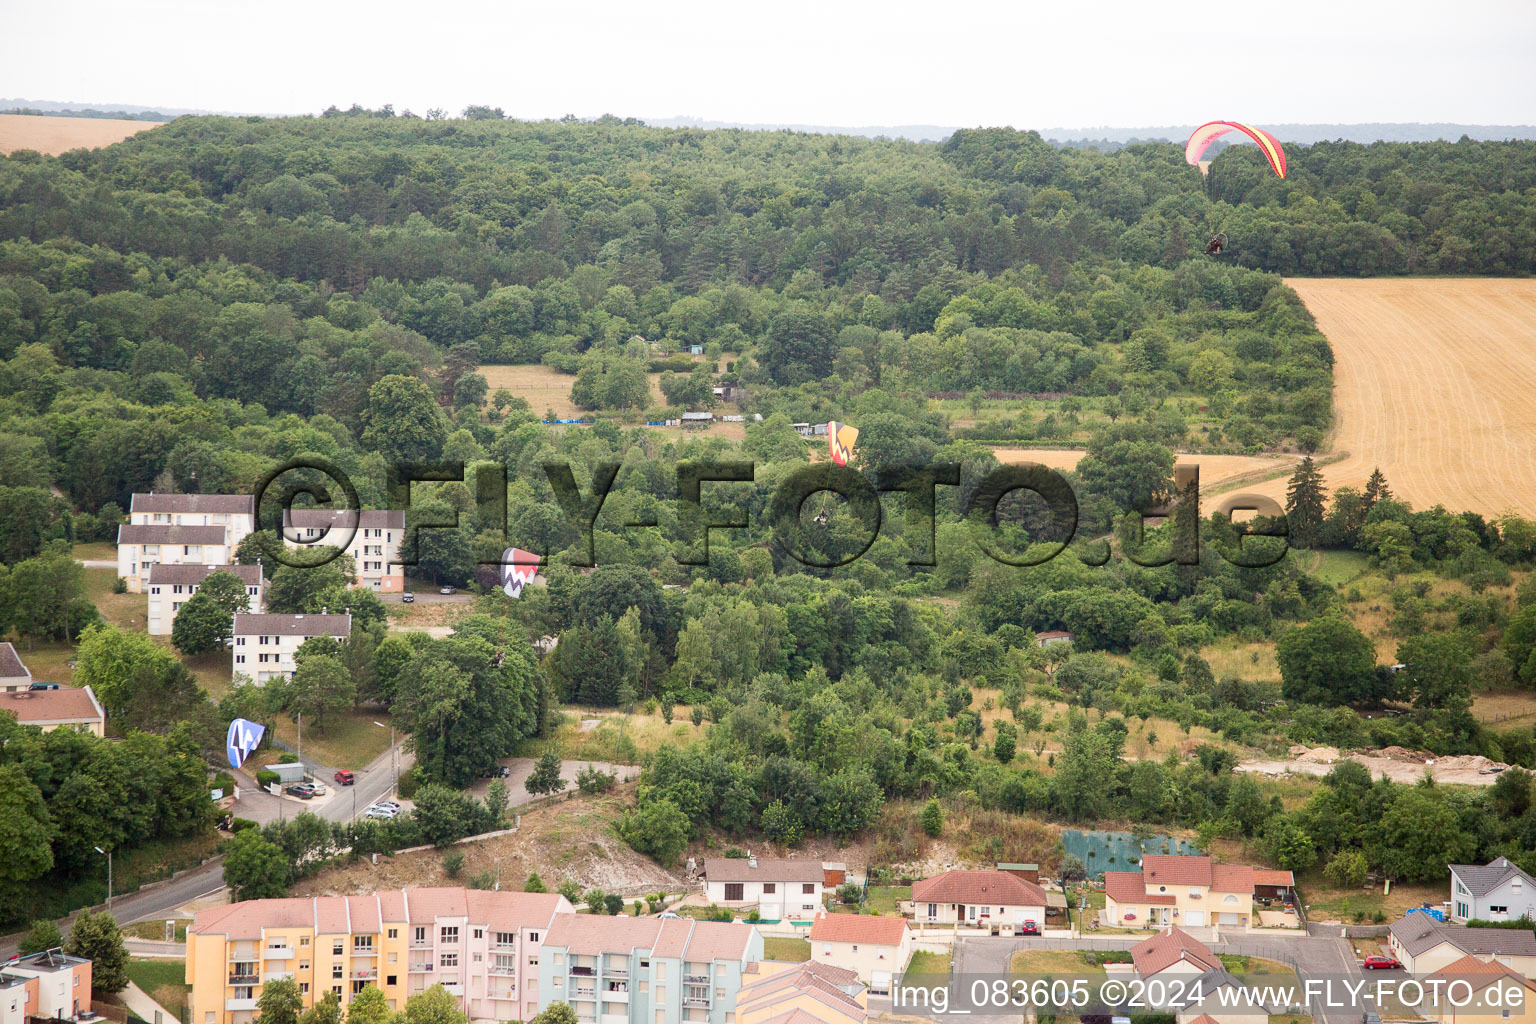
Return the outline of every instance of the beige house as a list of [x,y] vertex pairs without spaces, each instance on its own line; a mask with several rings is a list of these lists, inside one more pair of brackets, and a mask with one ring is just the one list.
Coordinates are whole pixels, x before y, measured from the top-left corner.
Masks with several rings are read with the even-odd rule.
[[1430,991],[1432,982],[1441,984],[1438,991],[1446,993],[1448,998],[1439,999],[1420,1009],[1421,1015],[1448,1024],[1527,1024],[1536,1020],[1536,984],[1511,967],[1496,961],[1490,962],[1468,955],[1431,974],[1424,987]]
[[916,882],[913,886],[910,910],[915,922],[921,925],[961,923],[977,927],[992,927],[1018,933],[1030,922],[1043,931],[1045,925],[1046,893],[1039,885],[1025,880],[1008,871],[952,869],[936,876]]
[[400,561],[400,553],[405,531],[405,512],[401,510],[358,510],[304,509],[289,509],[285,514],[283,534],[286,546],[297,548],[320,544],[343,548],[355,563],[356,573],[354,585],[383,593],[399,593],[404,591],[404,568]]
[[1527,978],[1536,977],[1536,934],[1526,929],[1474,928],[1436,921],[1427,914],[1413,913],[1391,923],[1386,943],[1393,955],[1403,963],[1405,969],[1415,974],[1429,974],[1441,970],[1470,956],[1482,962],[1496,962],[1512,969]]
[[61,728],[72,728],[99,736],[104,736],[105,713],[90,687],[77,688],[54,684],[48,684],[54,688],[42,689],[19,689],[0,692],[0,712],[12,715],[22,725],[35,726],[46,732]]
[[1255,924],[1253,901],[1255,888],[1254,869],[1248,866],[1216,864],[1207,856],[1145,855],[1140,872],[1104,872],[1106,903],[1103,913],[1104,922],[1111,927],[1198,927],[1217,926],[1246,929]]
[[245,584],[250,612],[259,612],[263,609],[264,582],[262,565],[218,564],[152,564],[145,579],[148,598],[148,634],[153,635],[169,635],[172,631],[175,618],[181,607],[196,593],[205,579],[215,571],[231,572]]
[[746,858],[706,858],[704,868],[705,894],[710,903],[742,910],[756,909],[764,921],[795,920],[810,920],[823,910],[822,897],[826,875],[821,861],[787,859],[775,860],[750,857]]
[[867,1016],[867,993],[854,970],[813,961],[799,963],[767,961],[749,965],[749,973],[738,994],[736,1016],[737,1024],[863,1024]]
[[913,934],[903,918],[855,914],[823,914],[814,921],[809,936],[813,961],[850,969],[876,993],[889,993],[892,975],[904,971],[913,951]]
[[321,636],[329,636],[339,641],[349,636],[351,631],[351,614],[238,614],[233,616],[233,672],[249,675],[256,683],[261,684],[275,678],[290,678],[296,668],[294,657],[299,647],[307,640]]

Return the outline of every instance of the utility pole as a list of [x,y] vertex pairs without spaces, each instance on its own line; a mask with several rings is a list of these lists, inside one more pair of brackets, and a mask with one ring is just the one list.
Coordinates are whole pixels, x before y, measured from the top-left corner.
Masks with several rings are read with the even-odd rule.
[[108,878],[107,909],[110,913],[112,901],[113,878],[112,859],[112,854],[110,850],[103,850],[100,846],[95,847],[96,852],[103,854],[108,859]]

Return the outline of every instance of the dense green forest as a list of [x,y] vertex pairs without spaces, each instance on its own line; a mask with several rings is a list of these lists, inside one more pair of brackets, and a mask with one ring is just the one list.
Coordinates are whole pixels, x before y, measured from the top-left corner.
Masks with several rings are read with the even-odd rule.
[[[1305,462],[1288,507],[1291,543],[1357,559],[1360,582],[1330,583],[1298,558],[1251,558],[1266,543],[1188,500],[1145,536],[1132,516],[1173,499],[1174,452],[1317,451],[1331,421],[1332,351],[1280,274],[1527,273],[1536,249],[1536,145],[1495,143],[1294,146],[1283,182],[1243,146],[1223,150],[1205,181],[1170,144],[1062,150],[1014,130],[962,131],[940,146],[799,134],[655,129],[611,119],[586,124],[390,118],[360,113],[309,119],[184,118],[100,151],[0,158],[0,632],[28,645],[79,644],[77,679],[95,684],[129,742],[217,755],[228,716],[323,722],[359,707],[389,709],[412,737],[434,816],[308,837],[251,834],[241,848],[385,850],[469,832],[500,814],[452,795],[502,757],[558,733],[563,703],[690,716],[705,731],[693,747],[644,752],[615,740],[610,759],[647,762],[639,804],[620,829],[636,848],[668,860],[709,828],[784,842],[880,827],[887,802],[963,797],[1000,813],[1174,824],[1262,838],[1278,862],[1314,845],[1407,877],[1396,831],[1409,814],[1479,821],[1474,846],[1430,845],[1430,856],[1526,855],[1536,820],[1509,784],[1476,797],[1376,786],[1341,773],[1300,817],[1280,818],[1262,783],[1232,773],[1234,748],[1282,749],[1290,742],[1421,747],[1536,764],[1530,729],[1490,730],[1468,712],[1476,688],[1536,685],[1536,533],[1526,521],[1407,507],[1384,482],[1327,496]],[[248,492],[277,462],[319,455],[348,473],[367,507],[385,506],[390,465],[437,460],[466,464],[466,479],[416,487],[411,523],[460,522],[423,532],[413,548],[420,579],[466,586],[509,542],[550,555],[547,582],[513,602],[490,592],[448,638],[388,631],[378,598],[346,589],[342,564],[272,573],[272,611],[349,607],[360,627],[340,650],[307,650],[291,684],[236,685],[215,705],[165,647],[100,619],[69,556],[69,543],[112,538],[134,491]],[[792,424],[836,419],[859,425],[858,470],[955,466],[959,485],[938,487],[932,542],[892,496],[877,534],[825,495],[807,504],[798,559],[772,537],[774,492],[812,453]],[[0,916],[18,914],[28,884],[84,871],[67,830],[82,812],[62,778],[79,759],[111,771],[105,756],[35,738],[0,751],[12,852]],[[992,441],[1080,443],[1087,453],[1069,477],[1081,513],[1075,541],[1058,556],[1021,569],[1063,538],[1036,498],[1009,498],[996,528],[964,513],[995,460]],[[490,392],[481,365],[541,364],[563,374],[595,423],[560,428],[518,395]],[[743,388],[744,440],[655,432],[644,421],[709,403],[717,380]],[[708,565],[697,565],[700,535],[677,500],[683,463],[754,461],[752,481],[708,484],[702,506],[715,522]],[[547,465],[567,464],[585,497],[611,462],[622,466],[589,537],[553,488]],[[1279,679],[1213,669],[1210,657],[1239,645],[1274,648]],[[104,811],[113,848],[143,845],[204,821],[156,827]],[[1389,603],[1399,674],[1355,622],[1371,601]],[[507,471],[506,516],[476,485],[495,466]],[[1037,631],[1073,631],[1071,647],[1040,647]],[[199,605],[205,641],[229,612]],[[1199,255],[1216,231],[1231,241],[1220,260]],[[974,409],[966,425],[941,406],[959,395]],[[1157,753],[1122,761],[1131,733]],[[1366,802],[1372,828],[1337,826]],[[174,640],[185,655],[208,648],[188,630]],[[644,374],[660,369],[664,403],[653,402]],[[540,661],[527,641],[560,638]],[[671,356],[697,346],[709,363]],[[906,852],[895,827],[885,854]]]

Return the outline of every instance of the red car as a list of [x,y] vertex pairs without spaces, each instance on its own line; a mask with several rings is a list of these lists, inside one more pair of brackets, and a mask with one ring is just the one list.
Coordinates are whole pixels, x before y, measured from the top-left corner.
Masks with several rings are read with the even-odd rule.
[[355,784],[355,778],[353,772],[349,770],[338,770],[333,774],[334,781],[341,786],[349,786]]
[[1040,931],[1037,922],[1033,920],[1024,920],[1022,924],[1019,934],[1027,936],[1036,936],[1040,935]]
[[1403,965],[1400,961],[1392,957],[1383,955],[1372,955],[1364,958],[1362,965],[1364,969],[1402,969]]

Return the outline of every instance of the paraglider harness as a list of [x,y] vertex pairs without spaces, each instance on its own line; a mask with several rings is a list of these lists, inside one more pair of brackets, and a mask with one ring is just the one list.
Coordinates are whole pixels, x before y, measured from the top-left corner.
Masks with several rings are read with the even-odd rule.
[[1211,238],[1204,250],[1204,255],[1220,255],[1227,244],[1227,237],[1225,233],[1219,233]]

